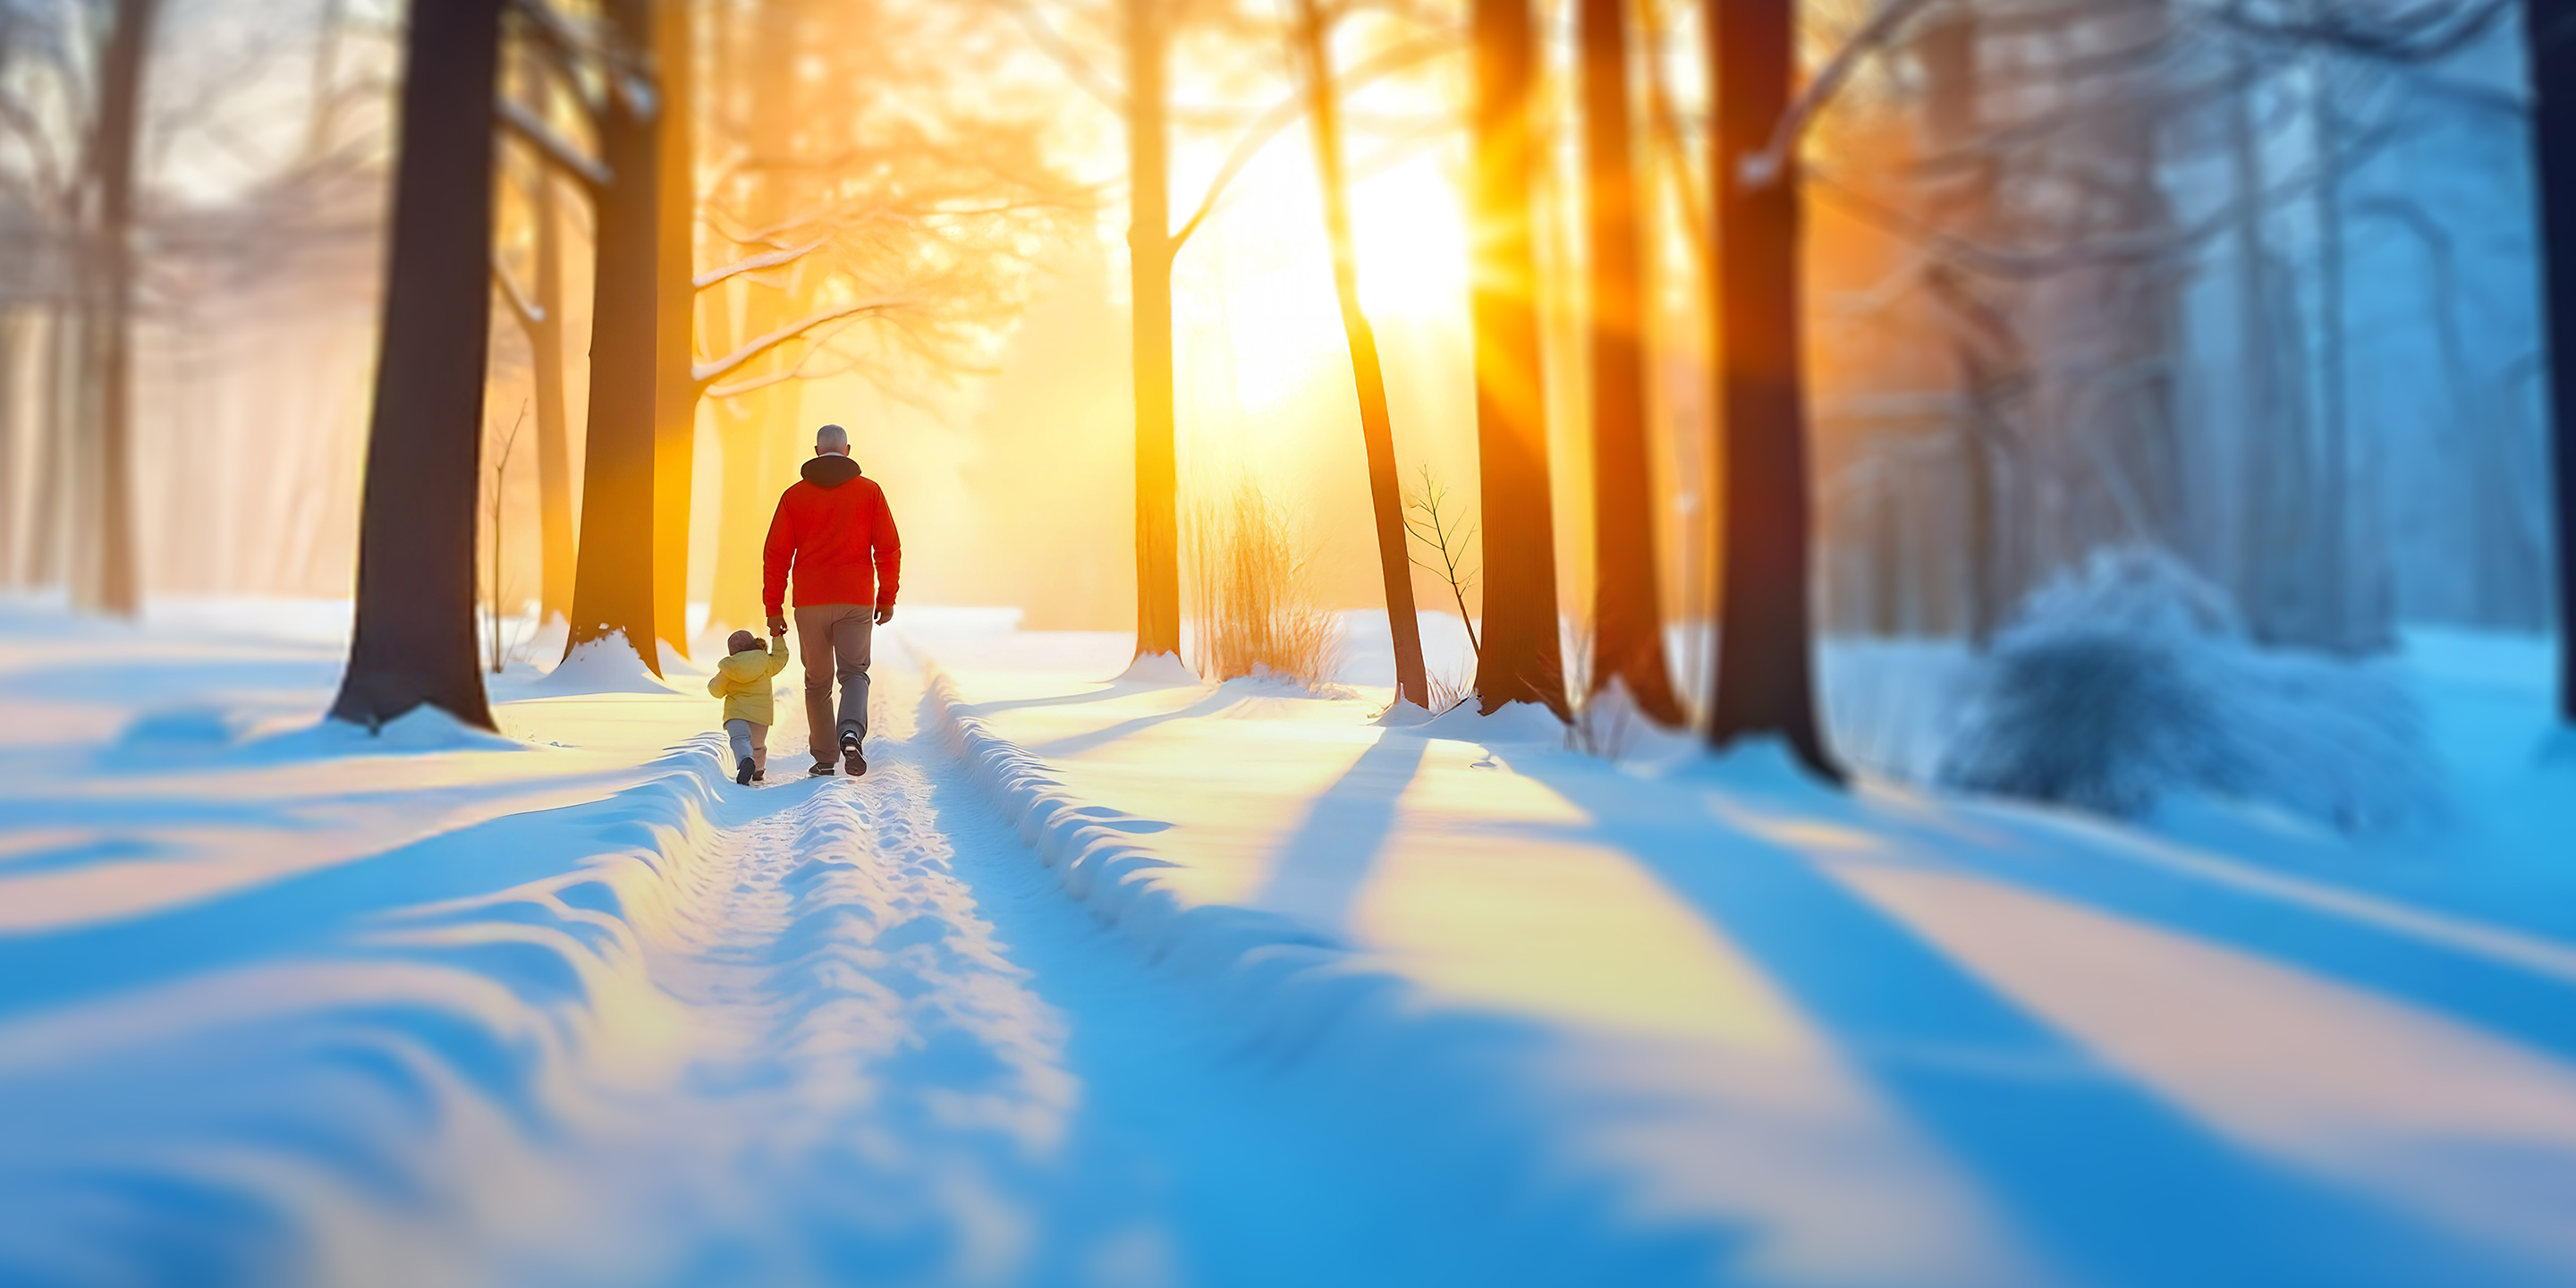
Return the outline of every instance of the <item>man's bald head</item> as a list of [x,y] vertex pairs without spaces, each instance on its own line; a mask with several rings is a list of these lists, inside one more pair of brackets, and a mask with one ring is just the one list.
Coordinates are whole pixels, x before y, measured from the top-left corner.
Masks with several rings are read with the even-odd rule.
[[825,424],[818,429],[815,442],[816,455],[829,454],[849,455],[850,441],[847,431],[837,424]]

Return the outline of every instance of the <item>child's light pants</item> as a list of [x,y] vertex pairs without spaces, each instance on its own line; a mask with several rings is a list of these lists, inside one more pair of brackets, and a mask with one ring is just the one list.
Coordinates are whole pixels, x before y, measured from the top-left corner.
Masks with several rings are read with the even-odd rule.
[[767,725],[737,718],[725,720],[724,725],[736,763],[743,757],[751,757],[756,768],[765,770]]

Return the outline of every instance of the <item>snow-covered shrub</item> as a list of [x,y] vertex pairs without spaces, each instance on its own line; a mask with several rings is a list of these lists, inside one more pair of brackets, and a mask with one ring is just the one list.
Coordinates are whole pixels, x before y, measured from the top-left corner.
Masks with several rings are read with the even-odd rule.
[[2125,817],[2142,817],[2171,796],[2198,795],[2267,804],[2349,832],[2380,830],[2415,818],[2432,808],[2435,778],[2415,706],[2400,688],[2364,664],[2324,656],[2258,648],[2221,592],[2160,551],[2135,548],[2098,552],[2084,566],[2033,593],[1978,670],[1961,728],[1943,756],[1938,778],[1952,787],[2059,803]]

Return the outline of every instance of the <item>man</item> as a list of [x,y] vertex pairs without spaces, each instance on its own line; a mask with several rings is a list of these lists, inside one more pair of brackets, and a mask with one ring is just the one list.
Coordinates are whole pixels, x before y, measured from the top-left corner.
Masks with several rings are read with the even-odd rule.
[[[829,423],[818,430],[813,458],[802,467],[802,480],[782,493],[764,548],[764,603],[772,633],[787,629],[783,609],[792,568],[795,587],[794,629],[804,673],[804,692],[814,775],[831,775],[837,757],[851,777],[866,773],[862,744],[866,728],[873,627],[891,621],[898,585],[901,543],[881,488],[849,459],[850,441],[844,428]],[[836,677],[841,687],[837,718],[831,690]]]

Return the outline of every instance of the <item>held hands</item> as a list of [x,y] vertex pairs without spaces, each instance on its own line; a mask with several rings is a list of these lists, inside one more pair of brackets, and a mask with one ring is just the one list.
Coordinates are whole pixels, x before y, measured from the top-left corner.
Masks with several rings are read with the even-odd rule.
[[879,625],[884,625],[891,621],[894,614],[894,607],[890,605],[878,605],[874,614],[874,624]]
[[789,628],[786,619],[781,616],[770,616],[767,621],[768,632],[774,637],[787,635]]

